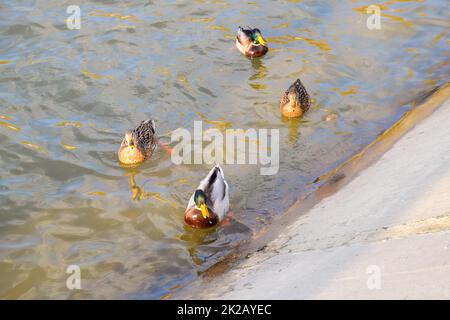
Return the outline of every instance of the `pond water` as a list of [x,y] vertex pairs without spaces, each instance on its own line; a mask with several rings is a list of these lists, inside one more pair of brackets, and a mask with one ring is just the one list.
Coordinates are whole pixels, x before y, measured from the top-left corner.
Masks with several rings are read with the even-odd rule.
[[[370,30],[366,27],[368,1],[238,1],[216,0],[178,1],[31,1],[1,1],[0,6],[0,281],[0,298],[163,298],[232,251],[238,244],[249,239],[287,209],[297,198],[314,189],[313,180],[348,159],[373,140],[412,107],[415,100],[449,80],[449,30],[448,1],[387,1],[381,4],[381,30]],[[194,231],[184,225],[183,214],[190,195],[212,165],[174,165],[164,148],[159,148],[152,160],[131,169],[118,164],[116,153],[125,131],[146,118],[154,118],[162,141],[170,143],[170,132],[178,128],[193,130],[194,121],[203,121],[203,128],[280,129],[279,170],[276,175],[262,176],[259,165],[222,165],[230,188],[232,215],[224,224],[213,230]],[[279,116],[278,104],[281,94],[299,76],[313,99],[312,109],[300,120],[286,120]],[[234,49],[234,34],[239,25],[259,27],[270,46],[270,52],[262,59],[249,60]],[[67,290],[65,270],[70,264],[81,267],[82,290]],[[81,30],[68,30],[66,8],[73,3],[81,8]]]

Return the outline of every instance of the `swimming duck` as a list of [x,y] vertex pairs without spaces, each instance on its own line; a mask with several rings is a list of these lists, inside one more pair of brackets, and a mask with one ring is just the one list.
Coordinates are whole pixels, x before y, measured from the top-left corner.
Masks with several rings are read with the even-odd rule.
[[131,130],[126,131],[125,136],[118,151],[118,160],[124,164],[136,164],[142,162],[151,157],[152,154],[157,144],[157,140],[155,130],[155,122],[150,119],[141,122],[138,126]]
[[229,188],[227,183],[225,180],[223,171],[220,166],[216,165],[203,180],[202,180],[190,199],[184,215],[184,220],[186,224],[194,228],[207,228],[212,227],[222,221],[229,210]]
[[252,58],[256,57],[260,57],[264,55],[268,52],[268,48],[267,43],[262,36],[261,31],[257,28],[253,29],[249,27],[245,28],[239,27],[237,32],[236,41],[236,45],[239,51],[244,55]]
[[301,117],[310,107],[310,97],[305,88],[298,78],[288,89],[285,93],[281,99],[280,104],[280,110],[283,116],[290,118],[295,117]]

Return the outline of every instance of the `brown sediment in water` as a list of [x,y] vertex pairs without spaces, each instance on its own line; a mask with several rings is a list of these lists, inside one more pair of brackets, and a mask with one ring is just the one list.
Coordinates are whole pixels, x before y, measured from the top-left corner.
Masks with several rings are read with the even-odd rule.
[[[201,277],[205,278],[209,281],[214,278],[225,273],[242,260],[257,252],[265,250],[266,245],[282,233],[285,228],[307,212],[322,200],[335,193],[348,183],[361,172],[377,161],[386,152],[404,135],[412,129],[420,122],[429,116],[450,97],[450,82],[432,91],[418,99],[412,104],[412,108],[408,111],[395,123],[381,134],[371,143],[351,158],[334,169],[316,179],[313,183],[318,185],[316,190],[300,198],[283,214],[274,220],[271,225],[262,230],[252,238],[237,247],[235,251],[220,261],[201,273]],[[191,282],[177,289],[177,295],[181,295],[184,287],[190,286],[190,290],[194,290]],[[196,284],[196,288],[206,284],[200,281]]]

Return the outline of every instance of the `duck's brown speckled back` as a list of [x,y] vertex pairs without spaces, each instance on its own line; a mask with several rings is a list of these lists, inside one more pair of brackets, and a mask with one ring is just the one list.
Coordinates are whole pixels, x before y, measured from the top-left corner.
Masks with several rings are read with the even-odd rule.
[[141,122],[142,123],[132,130],[133,141],[135,141],[136,145],[139,149],[144,155],[145,157],[149,157],[152,154],[156,147],[157,142],[155,124],[153,120],[149,119]]

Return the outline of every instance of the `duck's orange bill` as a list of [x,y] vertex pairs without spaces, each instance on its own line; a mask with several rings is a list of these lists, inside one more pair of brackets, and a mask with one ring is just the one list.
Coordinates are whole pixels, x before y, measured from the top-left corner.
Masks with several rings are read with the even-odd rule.
[[205,219],[209,217],[209,212],[207,207],[206,204],[204,204],[204,203],[200,205],[200,207],[203,218],[205,218]]
[[262,45],[264,45],[262,46],[266,45],[266,41],[265,40],[262,36],[258,34],[256,38],[257,42]]

